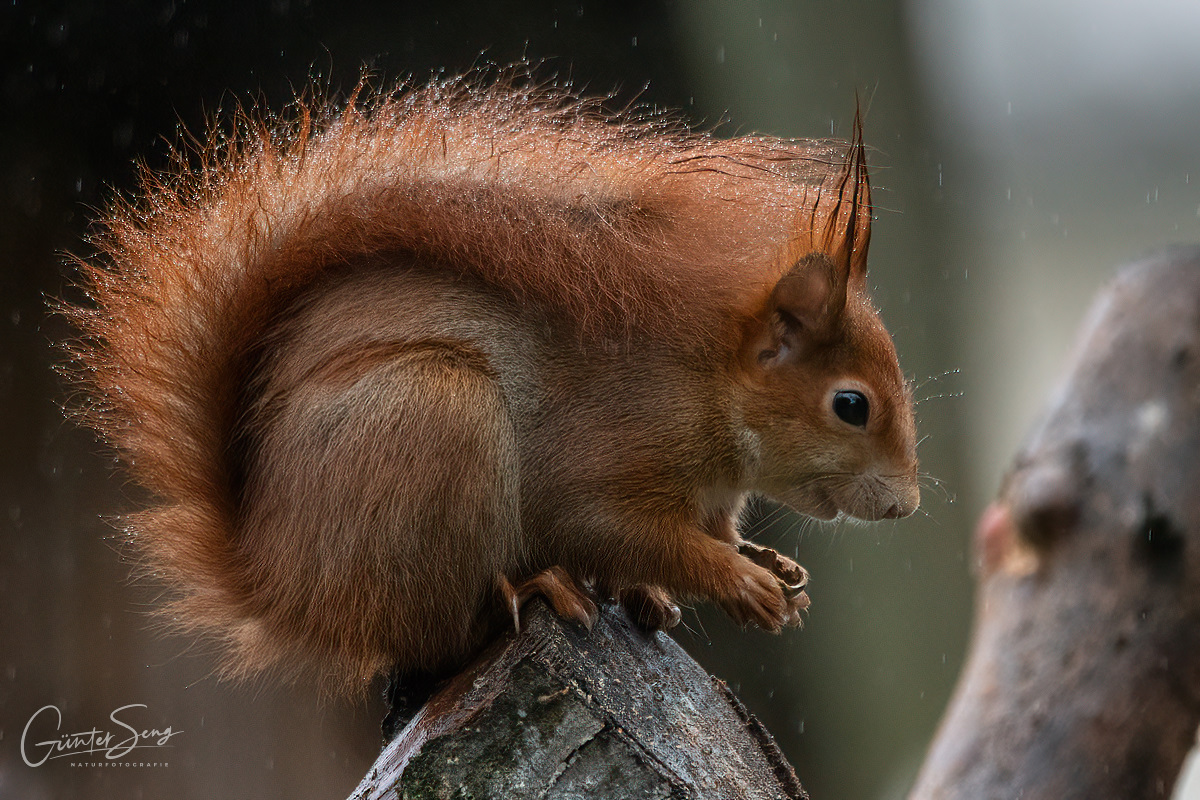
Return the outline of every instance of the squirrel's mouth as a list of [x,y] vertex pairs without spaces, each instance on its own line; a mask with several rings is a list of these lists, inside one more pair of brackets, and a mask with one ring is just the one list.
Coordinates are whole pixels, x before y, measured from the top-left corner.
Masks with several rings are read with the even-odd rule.
[[891,480],[871,475],[864,475],[844,489],[844,502],[836,501],[837,508],[847,516],[862,521],[871,522],[887,519],[897,519],[909,516],[917,509],[920,500],[919,491],[915,479],[910,482]]

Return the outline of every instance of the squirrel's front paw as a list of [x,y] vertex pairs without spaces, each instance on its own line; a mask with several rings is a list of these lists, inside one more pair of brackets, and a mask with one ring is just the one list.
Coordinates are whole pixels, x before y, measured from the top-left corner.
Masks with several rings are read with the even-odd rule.
[[738,558],[731,581],[717,600],[729,615],[740,625],[751,623],[771,632],[779,632],[789,618],[789,605],[778,580],[773,574],[743,558]]
[[801,612],[809,606],[810,600],[804,590],[809,576],[800,565],[770,549],[748,543],[741,543],[738,550],[743,556],[739,561],[736,577],[727,596],[718,600],[734,620],[743,625],[751,621],[767,631],[778,632],[784,627],[798,627],[802,622]]
[[752,543],[743,541],[738,544],[739,553],[758,565],[773,573],[779,579],[784,596],[799,601],[798,610],[805,610],[809,604],[809,599],[805,591],[809,578],[807,570],[793,560],[782,555],[775,550]]

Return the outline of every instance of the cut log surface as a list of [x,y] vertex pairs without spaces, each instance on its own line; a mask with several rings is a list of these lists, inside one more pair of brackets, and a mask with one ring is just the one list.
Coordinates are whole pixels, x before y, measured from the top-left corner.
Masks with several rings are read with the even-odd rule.
[[975,536],[980,578],[972,649],[955,695],[911,797],[922,800],[1145,798],[1169,796],[1200,722],[1200,248],[1176,248],[1126,268],[1094,304],[1067,378],[1005,478],[998,500],[983,515]]
[[619,606],[604,605],[592,632],[557,617],[536,599],[523,612],[523,633],[505,637],[437,693],[386,747],[352,798],[474,798],[544,798],[548,800],[598,798],[805,798],[801,785],[769,734],[720,681],[710,676],[664,633],[646,633],[633,626]]

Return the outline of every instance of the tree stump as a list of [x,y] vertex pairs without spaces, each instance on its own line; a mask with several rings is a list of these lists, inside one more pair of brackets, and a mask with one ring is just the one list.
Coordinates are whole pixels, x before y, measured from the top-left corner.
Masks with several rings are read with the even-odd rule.
[[911,798],[995,798],[1144,798],[1169,795],[1200,722],[1200,247],[1168,250],[1124,270],[1093,306],[1067,379],[1005,478],[998,500],[983,514],[974,542],[981,575],[972,647],[963,675]]
[[802,798],[808,797],[771,736],[720,681],[711,677],[665,634],[644,632],[633,625],[619,606],[603,605],[597,623],[590,632],[557,617],[536,599],[526,607],[521,635],[508,634],[439,691],[385,749],[351,798],[544,798],[554,800],[593,798]]

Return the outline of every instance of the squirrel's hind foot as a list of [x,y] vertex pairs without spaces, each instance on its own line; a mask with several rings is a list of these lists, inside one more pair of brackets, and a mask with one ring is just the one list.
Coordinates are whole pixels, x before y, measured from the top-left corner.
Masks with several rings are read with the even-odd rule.
[[598,615],[598,610],[595,602],[584,587],[560,566],[554,566],[542,571],[514,586],[504,575],[497,576],[497,587],[505,606],[511,615],[515,631],[520,633],[520,609],[534,595],[542,595],[559,616],[577,622],[590,631]]
[[652,631],[672,628],[679,624],[681,617],[680,610],[665,589],[648,584],[638,584],[621,590],[618,594],[619,601],[634,622],[643,629]]

